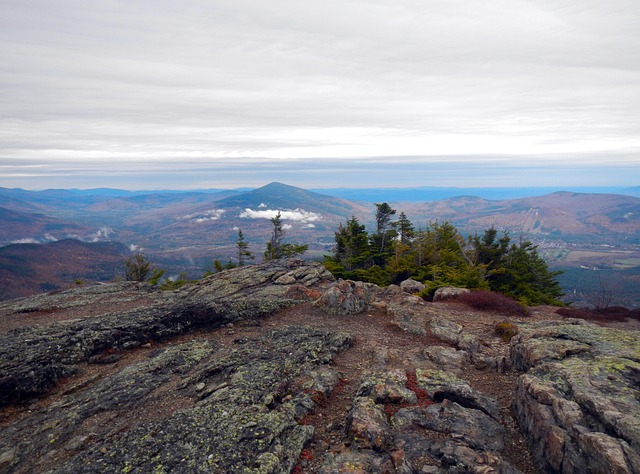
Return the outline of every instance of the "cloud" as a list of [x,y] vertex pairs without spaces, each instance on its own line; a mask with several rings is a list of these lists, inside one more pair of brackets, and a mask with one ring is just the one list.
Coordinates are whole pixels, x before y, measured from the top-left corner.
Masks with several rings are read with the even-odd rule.
[[240,218],[263,219],[273,219],[279,212],[282,220],[287,220],[303,222],[311,222],[319,220],[323,217],[319,214],[301,209],[289,210],[273,210],[269,209],[263,210],[253,210],[248,208],[239,215]]
[[41,243],[37,240],[33,238],[24,238],[20,239],[14,240],[9,243],[13,244],[37,244]]
[[293,228],[293,226],[289,224],[286,224],[286,223],[282,225],[283,230],[288,230]]
[[[38,0],[4,3],[0,17],[0,87],[4,91],[0,119],[0,186],[36,187],[117,185],[130,189],[171,187],[245,186],[277,179],[276,170],[314,166],[319,174],[288,173],[298,181],[317,179],[326,188],[334,183],[330,159],[357,165],[365,158],[421,156],[424,164],[454,163],[461,154],[480,166],[484,156],[509,155],[529,164],[545,162],[544,156],[560,157],[556,164],[578,163],[582,156],[595,155],[615,168],[630,155],[637,168],[640,143],[640,73],[637,66],[639,2],[608,3],[567,0],[560,2],[469,2],[401,0],[315,2],[312,16],[302,3],[287,1],[193,2],[188,9],[176,10],[170,3],[145,0],[117,4]],[[403,180],[392,166],[387,166],[386,184],[397,185]],[[622,171],[616,179],[632,179]],[[353,181],[369,177],[350,175]]]
[[144,251],[143,247],[140,246],[135,244],[130,244],[129,247],[130,252],[137,252],[139,253]]
[[44,238],[46,240],[50,242],[54,242],[58,240],[56,237],[49,233],[45,233]]
[[221,209],[213,209],[205,211],[190,214],[183,216],[178,217],[179,220],[192,220],[197,223],[217,220],[221,218],[225,211]]
[[98,242],[104,240],[109,240],[109,237],[115,232],[110,227],[106,226],[103,226],[99,229],[98,229],[94,235],[89,237],[88,240],[92,242]]

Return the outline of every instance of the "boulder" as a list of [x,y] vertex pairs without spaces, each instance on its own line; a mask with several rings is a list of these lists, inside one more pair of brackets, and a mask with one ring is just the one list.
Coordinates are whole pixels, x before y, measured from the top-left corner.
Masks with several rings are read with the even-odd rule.
[[527,438],[538,467],[542,472],[605,472],[628,473],[640,472],[640,340],[637,333],[585,324],[544,323],[521,327],[521,333],[512,339],[512,356],[514,365],[528,372],[519,378],[514,399],[514,409],[521,428]]
[[433,297],[434,302],[447,300],[452,299],[464,293],[470,293],[470,289],[454,287],[446,286],[448,287],[441,287],[436,290]]
[[465,382],[459,379],[453,374],[440,370],[424,370],[418,369],[416,372],[417,381],[420,387],[425,388],[435,402],[440,402],[446,399],[450,401],[455,402],[464,407],[479,410],[498,421],[500,417],[499,407],[497,401],[478,392]]
[[417,294],[424,290],[425,286],[424,284],[412,279],[408,279],[401,282],[400,286],[403,291],[412,294]]
[[356,397],[353,402],[352,407],[347,416],[347,433],[352,442],[360,448],[369,448],[379,450],[386,448],[390,440],[390,430],[386,415],[380,406],[377,405],[372,398],[366,397]]
[[505,430],[498,422],[481,411],[463,407],[457,403],[447,400],[427,407],[403,408],[398,411],[393,418],[393,427],[399,428],[420,427],[424,429],[451,435],[471,449],[482,451],[489,451],[498,452],[503,450],[505,441]]
[[386,311],[391,317],[392,323],[396,325],[404,331],[419,335],[427,335],[427,322],[429,318],[428,312],[424,308],[424,302],[417,298],[410,297],[399,303],[395,303],[391,302],[386,305]]
[[444,341],[452,344],[460,350],[464,350],[471,354],[481,351],[481,345],[480,341],[476,336],[464,333],[462,326],[452,321],[439,317],[434,317],[431,321],[430,328],[433,335]]
[[339,281],[330,286],[316,302],[315,304],[320,307],[333,314],[341,315],[354,314],[358,314],[366,310],[373,299],[377,288],[375,285],[358,281],[344,280],[340,279]]
[[369,376],[362,383],[356,395],[360,397],[368,397],[378,404],[414,404],[418,401],[415,393],[406,387],[407,381],[407,375],[402,371],[397,369],[390,371],[380,371]]
[[443,346],[429,346],[422,350],[423,355],[436,366],[440,369],[449,373],[458,374],[466,367],[467,367],[470,361],[469,353],[465,351]]

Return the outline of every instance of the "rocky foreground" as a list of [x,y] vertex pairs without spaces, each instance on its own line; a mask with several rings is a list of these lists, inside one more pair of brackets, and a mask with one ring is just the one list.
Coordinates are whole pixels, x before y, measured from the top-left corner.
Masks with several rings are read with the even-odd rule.
[[225,271],[176,292],[161,292],[145,284],[115,283],[0,303],[0,473],[154,472],[285,473],[458,473],[521,472],[640,473],[640,340],[636,329],[594,326],[581,320],[565,320],[541,307],[531,317],[511,318],[519,333],[509,339],[495,334],[495,325],[507,319],[505,315],[480,313],[450,302],[426,303],[413,295],[411,285],[381,289],[372,285],[334,280],[321,264],[292,260]]

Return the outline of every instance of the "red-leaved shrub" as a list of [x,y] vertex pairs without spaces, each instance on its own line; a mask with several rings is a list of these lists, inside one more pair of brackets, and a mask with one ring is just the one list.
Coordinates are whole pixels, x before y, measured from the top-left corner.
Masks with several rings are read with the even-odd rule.
[[484,311],[489,311],[498,312],[502,314],[517,316],[529,316],[530,312],[528,308],[515,300],[500,293],[483,290],[479,290],[468,293],[464,293],[457,296],[454,301],[463,303],[472,308]]
[[608,321],[616,321],[621,322],[627,319],[640,319],[640,309],[628,310],[630,309],[620,306],[611,306],[597,310],[588,308],[562,308],[556,311],[558,315],[569,318],[578,318],[588,320],[607,322]]

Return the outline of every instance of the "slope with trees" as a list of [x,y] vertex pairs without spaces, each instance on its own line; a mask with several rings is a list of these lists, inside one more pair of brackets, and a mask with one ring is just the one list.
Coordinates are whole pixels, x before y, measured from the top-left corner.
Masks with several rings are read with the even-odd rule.
[[391,217],[397,212],[386,203],[376,204],[376,233],[370,236],[355,216],[350,219],[335,232],[335,247],[332,255],[325,257],[325,266],[337,277],[367,281],[382,285],[400,282],[408,278],[419,280],[427,286],[427,293],[435,291],[438,287],[451,285],[473,289],[480,289],[496,291],[517,299],[526,304],[559,304],[562,293],[557,277],[559,272],[550,271],[534,245],[528,241],[513,242],[507,233],[500,235],[495,228],[488,228],[482,235],[462,236],[456,227],[447,222],[432,222],[424,229],[416,230],[404,213],[400,213],[398,221],[392,222]]

